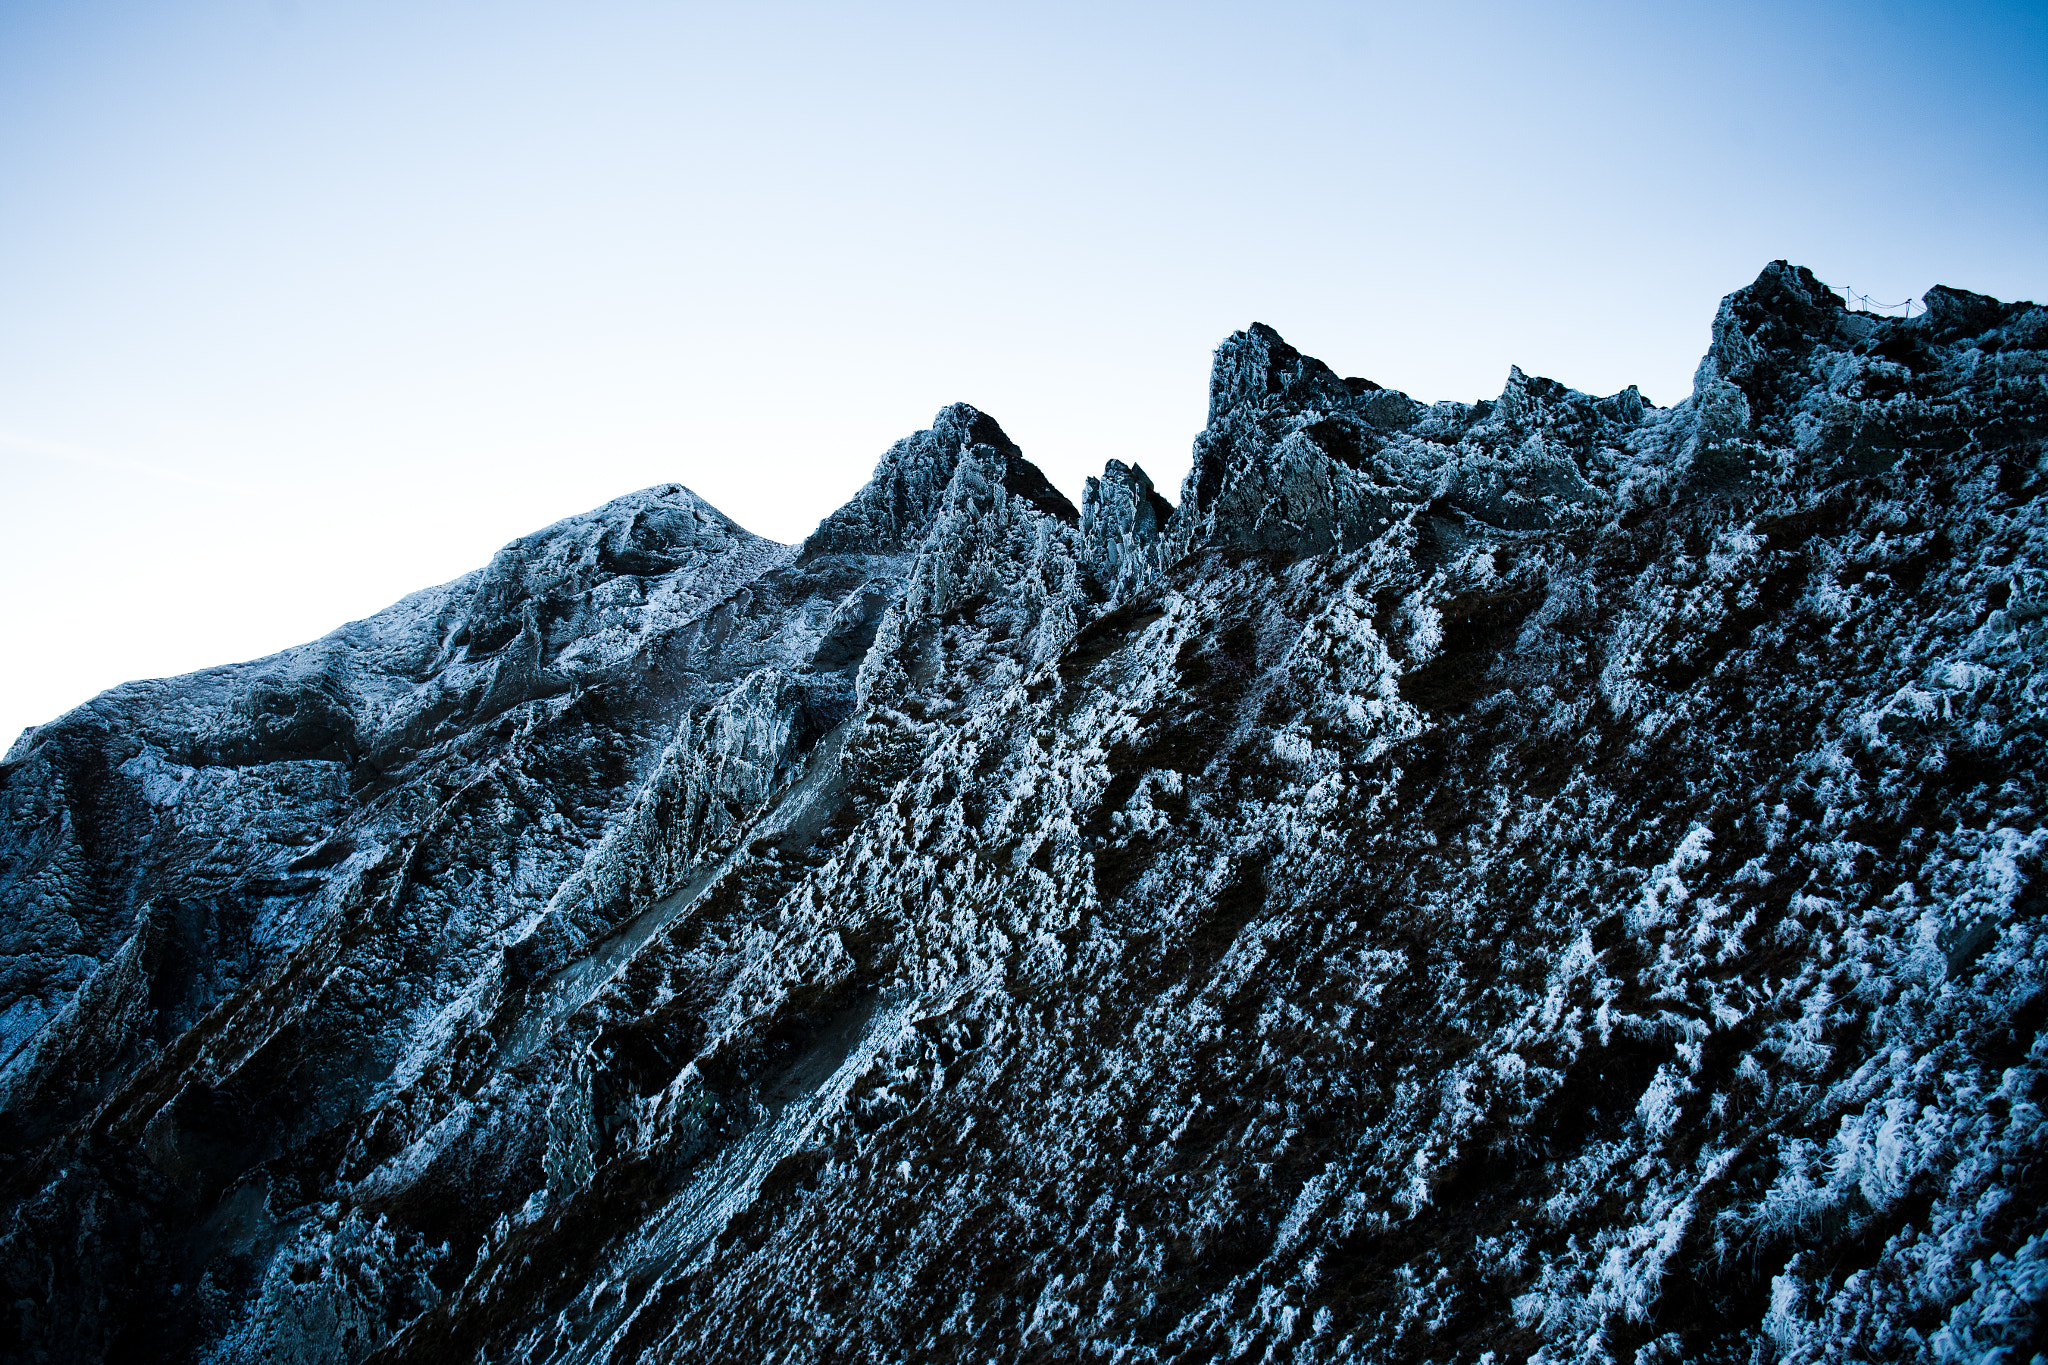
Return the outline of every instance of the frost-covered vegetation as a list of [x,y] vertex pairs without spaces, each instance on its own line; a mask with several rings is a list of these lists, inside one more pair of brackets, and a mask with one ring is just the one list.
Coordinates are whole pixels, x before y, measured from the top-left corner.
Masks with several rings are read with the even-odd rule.
[[2048,938],[2042,933],[2048,608],[2048,310],[1937,288],[1911,322],[1851,313],[1808,273],[1779,263],[1724,303],[1691,400],[1667,410],[1515,373],[1493,403],[1429,405],[1333,372],[1256,326],[1219,348],[1208,420],[1178,509],[1119,463],[1073,508],[981,413],[958,406],[887,454],[870,485],[799,548],[761,542],[678,488],[648,490],[515,543],[484,570],[272,660],[116,690],[20,740],[4,765],[0,1264],[21,1359],[740,1361],[2026,1361],[2048,1351]]

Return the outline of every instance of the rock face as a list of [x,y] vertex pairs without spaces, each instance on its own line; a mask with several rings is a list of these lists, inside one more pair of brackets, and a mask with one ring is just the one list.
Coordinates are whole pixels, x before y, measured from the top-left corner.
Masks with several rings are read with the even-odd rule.
[[1937,288],[1911,322],[1851,313],[1808,272],[1779,263],[1723,304],[1691,399],[1667,410],[1514,372],[1495,402],[1426,404],[1330,370],[1257,325],[1224,343],[1180,507],[1115,463],[1075,510],[981,412],[949,407],[799,548],[759,540],[676,486],[643,491],[514,543],[483,570],[269,660],[116,689],[19,740],[0,769],[0,1268],[9,1359],[53,1361],[937,1361],[2025,1359],[2048,1348],[2048,880],[2048,499],[2048,310]]

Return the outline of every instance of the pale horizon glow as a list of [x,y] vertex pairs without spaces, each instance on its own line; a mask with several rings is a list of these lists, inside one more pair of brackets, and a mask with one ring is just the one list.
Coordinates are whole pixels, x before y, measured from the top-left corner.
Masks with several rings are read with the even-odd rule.
[[2048,297],[2048,12],[2023,4],[1105,4],[996,8],[440,0],[21,0],[0,10],[0,449],[8,668],[0,672],[0,746],[111,685],[274,653],[481,565],[504,542],[637,488],[678,481],[756,533],[794,542],[861,485],[884,449],[957,400],[988,411],[1070,497],[1110,457],[1138,463],[1177,501],[1216,343],[1256,319],[1335,367],[1431,400],[1493,397],[1512,365],[1603,395],[1635,382],[1660,405],[1685,398],[1718,300],[1780,256],[1885,302],[1943,283],[2011,299]]

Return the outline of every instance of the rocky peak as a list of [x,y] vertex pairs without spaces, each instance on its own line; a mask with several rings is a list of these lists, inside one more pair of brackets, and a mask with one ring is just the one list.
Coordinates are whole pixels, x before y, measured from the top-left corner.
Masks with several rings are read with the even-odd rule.
[[1376,390],[1377,386],[1355,390],[1325,364],[1294,349],[1272,327],[1256,322],[1226,339],[1215,351],[1210,376],[1208,418],[1203,437],[1197,440],[1192,466],[1182,489],[1182,500],[1191,517],[1207,517],[1243,462],[1257,459],[1293,413],[1316,409],[1348,410],[1354,398]]
[[1086,480],[1081,526],[1084,534],[1092,540],[1110,540],[1129,535],[1145,540],[1155,536],[1164,528],[1174,512],[1173,504],[1157,491],[1142,467],[1112,459],[1106,463],[1103,476]]
[[1151,562],[1150,549],[1158,543],[1174,512],[1173,504],[1157,492],[1142,468],[1110,459],[1101,477],[1087,479],[1080,527],[1091,571],[1112,599],[1125,597],[1145,575]]
[[2025,303],[2008,304],[1991,297],[1942,285],[1934,285],[1921,296],[1926,311],[1921,320],[1923,328],[1931,341],[1947,342],[1978,335],[1999,327],[2028,311],[2032,306]]
[[1517,365],[1511,365],[1509,376],[1499,397],[1495,402],[1496,411],[1513,420],[1525,419],[1567,400],[1575,392],[1562,383],[1545,377],[1528,375]]
[[1769,264],[1753,283],[1725,297],[1716,314],[1710,346],[1697,371],[1694,391],[1710,390],[1722,382],[1735,384],[1758,416],[1782,405],[1801,389],[1807,361],[1816,348],[1846,348],[1869,334],[1870,320],[1850,312],[1841,298],[1804,267],[1795,267],[1782,260]]
[[1256,321],[1244,330],[1232,334],[1216,350],[1211,371],[1208,421],[1213,427],[1234,409],[1279,404],[1344,406],[1355,393],[1379,388],[1360,379],[1355,390],[1322,361],[1306,356],[1287,343],[1274,328]]
[[[804,543],[799,557],[805,561],[824,554],[891,555],[913,551],[928,531],[963,458],[977,455],[1000,469],[999,480],[1007,483],[1012,476],[1032,494],[1065,507],[1068,517],[1078,519],[1070,504],[1029,465],[995,420],[970,405],[958,402],[938,412],[930,427],[895,443],[883,456],[872,478],[841,508],[826,518]],[[1013,464],[1030,471],[1012,475]]]

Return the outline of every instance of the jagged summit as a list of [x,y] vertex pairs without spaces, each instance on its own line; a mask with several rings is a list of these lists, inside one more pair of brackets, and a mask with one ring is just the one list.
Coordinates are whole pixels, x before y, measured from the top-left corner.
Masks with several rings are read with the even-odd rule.
[[1299,554],[1362,546],[1441,498],[1461,513],[1507,530],[1559,524],[1583,516],[1593,500],[1590,480],[1605,472],[1602,452],[1624,447],[1651,412],[1634,389],[1600,400],[1513,368],[1501,397],[1493,402],[1425,404],[1365,379],[1340,378],[1328,366],[1295,352],[1272,328],[1256,323],[1219,346],[1212,376],[1209,424],[1198,440],[1175,531],[1182,542]]
[[1089,543],[1088,561],[1098,567],[1098,576],[1112,599],[1122,600],[1148,576],[1176,508],[1157,491],[1141,467],[1110,459],[1101,478],[1090,478],[1086,483],[1081,524],[1082,537]]
[[1019,454],[994,419],[966,404],[954,404],[940,411],[930,428],[897,442],[880,460],[872,479],[841,508],[826,518],[804,543],[803,557],[832,553],[901,553],[913,547],[926,531],[964,454],[986,449],[991,459],[1002,460]]
[[1344,405],[1355,391],[1324,362],[1308,357],[1288,345],[1275,329],[1256,321],[1246,329],[1233,334],[1217,348],[1211,371],[1208,425],[1213,426],[1229,412],[1242,407],[1275,403]]
[[993,418],[962,402],[941,410],[930,428],[898,442],[884,455],[870,481],[805,540],[800,557],[807,559],[823,554],[889,554],[910,551],[928,531],[963,463],[976,467],[975,477],[992,480],[1046,513],[1074,523],[1079,517],[1072,505],[1021,453]]
[[1668,409],[1511,370],[1497,399],[1432,405],[1335,372],[1256,323],[1218,348],[1209,416],[1177,508],[1135,467],[1112,460],[1075,511],[982,412],[957,404],[885,453],[872,480],[799,547],[755,538],[674,484],[641,491],[513,542],[484,568],[273,658],[115,689],[18,741],[0,771],[0,1335],[10,1360],[248,1362],[1122,1360],[1665,1362],[2026,1359],[2048,1333],[2048,958],[2048,757],[2039,663],[2048,653],[2048,310],[1938,287],[1911,321],[1849,312],[1808,272],[1777,262],[1723,303],[1694,394]]

